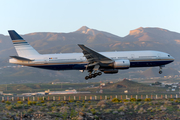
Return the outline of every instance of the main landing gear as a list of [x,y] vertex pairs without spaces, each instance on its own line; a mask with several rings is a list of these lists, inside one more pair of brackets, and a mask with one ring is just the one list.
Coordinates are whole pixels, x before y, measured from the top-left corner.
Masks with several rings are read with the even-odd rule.
[[90,72],[89,70],[89,76],[86,76],[85,79],[87,80],[93,78],[94,78],[101,75],[102,73],[103,72],[98,72],[97,74],[96,70],[93,75],[91,70]]

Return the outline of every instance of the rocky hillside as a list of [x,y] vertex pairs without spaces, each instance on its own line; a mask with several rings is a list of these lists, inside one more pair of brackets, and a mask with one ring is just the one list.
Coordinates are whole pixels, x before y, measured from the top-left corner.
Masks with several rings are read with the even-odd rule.
[[[172,55],[177,60],[173,63],[169,65],[176,69],[180,69],[178,61],[180,60],[179,50],[180,52],[180,33],[174,32],[160,28],[143,28],[141,27],[135,30],[131,30],[129,34],[124,37],[120,37],[104,31],[100,31],[84,26],[73,32],[67,33],[59,33],[43,32],[31,33],[23,35],[22,36],[25,40],[29,42],[38,52],[42,53],[58,53],[77,52],[81,52],[81,50],[77,44],[84,44],[98,51],[109,51],[142,50],[157,50],[166,52]],[[1,69],[0,72],[1,76],[0,80],[0,84],[8,83],[45,82],[52,81],[56,79],[60,79],[61,81],[80,82],[84,81],[84,77],[88,73],[81,73],[78,71],[51,71],[32,68],[31,69],[27,67],[28,68],[23,68],[19,69],[15,68]],[[0,68],[7,66],[11,66],[13,65],[8,63],[9,56],[16,55],[15,49],[9,36],[7,36],[0,34]],[[115,75],[103,75],[90,81],[99,81],[112,79],[125,78],[129,78],[129,76],[137,78],[140,77],[150,77],[148,75],[157,76],[158,70],[152,75],[150,71],[143,74],[135,73],[131,74],[136,69],[130,69],[132,70],[119,71],[119,73]],[[164,76],[173,74],[175,73],[170,74],[164,71],[161,76]],[[131,73],[127,73],[130,71]]]
[[[77,52],[81,52],[81,49],[76,45],[79,44],[84,44],[97,50],[98,51],[110,51],[117,50],[121,51],[128,50],[145,50],[149,49],[154,50],[158,50],[170,53],[171,54],[176,58],[179,59],[179,55],[178,51],[180,51],[180,33],[172,32],[171,31],[159,28],[140,28],[133,30],[130,31],[129,35],[125,36],[126,37],[121,37],[102,31],[100,31],[83,26],[84,27],[82,27],[76,31],[68,33],[52,33],[48,32],[44,33],[39,32],[37,33],[31,33],[23,35],[21,36],[26,40],[37,50],[41,53],[52,53]],[[9,36],[0,35],[0,56],[3,57],[7,57],[11,55],[15,54],[15,52]]]

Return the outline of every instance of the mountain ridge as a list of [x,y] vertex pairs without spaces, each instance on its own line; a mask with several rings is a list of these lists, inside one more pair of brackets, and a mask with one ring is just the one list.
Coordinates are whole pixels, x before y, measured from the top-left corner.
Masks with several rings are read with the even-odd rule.
[[[82,52],[82,51],[77,44],[84,44],[89,47],[99,52],[106,51],[122,51],[145,50],[156,50],[169,53],[174,57],[176,61],[166,66],[172,66],[170,67],[180,69],[178,67],[180,63],[176,62],[180,60],[179,50],[180,52],[180,33],[173,32],[165,29],[159,28],[143,28],[141,27],[130,31],[128,35],[124,37],[119,37],[110,33],[93,29],[87,28],[89,27],[84,26],[73,32],[65,33],[43,32],[35,32],[22,35],[18,33],[41,54],[62,53]],[[15,65],[8,63],[9,56],[13,56],[17,54],[12,43],[12,41],[9,36],[6,36],[0,33],[0,60],[1,58],[0,65],[0,72],[1,76],[0,80],[0,84],[19,83],[27,83],[48,82],[52,81],[56,79],[60,79],[60,81],[79,82],[85,82],[83,77],[88,74],[86,70],[84,73],[79,73],[79,71],[52,71],[41,69],[26,67],[21,68],[11,67]],[[136,69],[145,71],[144,74],[134,73],[129,73],[129,71],[135,72],[135,69],[124,70],[123,71],[119,70],[119,73],[114,75],[105,75],[105,74],[101,76],[91,80],[91,82],[96,82],[100,81],[113,80],[121,78],[126,78],[132,75],[134,78],[145,77],[149,77],[149,73],[152,76],[158,76],[158,68],[154,70],[155,69],[150,69],[146,71],[147,68],[136,68]],[[161,76],[173,75],[178,72],[175,70],[173,74],[169,72],[163,68],[163,73]]]
[[[43,54],[46,53],[58,53],[77,52],[81,52],[81,51],[77,45],[78,44],[84,44],[100,52],[103,51],[124,51],[129,50],[127,51],[136,50],[157,50],[165,52],[167,52],[170,54],[175,55],[179,58],[176,54],[178,50],[179,52],[180,50],[180,33],[173,32],[165,29],[159,28],[153,28],[147,27],[145,28],[141,27],[134,30],[131,30],[127,36],[123,37],[119,37],[110,33],[107,34],[107,32],[95,30],[96,29],[91,29],[86,26],[83,26],[77,30],[73,32],[65,33],[43,32],[42,32],[29,33],[21,36],[28,42],[39,52]],[[16,52],[14,51],[12,42],[9,36],[5,36],[1,34],[0,35],[0,57],[6,57],[10,56],[7,54],[13,54]]]

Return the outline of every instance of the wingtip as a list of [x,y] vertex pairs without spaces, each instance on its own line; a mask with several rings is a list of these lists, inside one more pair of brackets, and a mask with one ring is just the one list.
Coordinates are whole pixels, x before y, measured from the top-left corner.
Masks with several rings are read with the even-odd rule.
[[78,44],[78,46],[84,46],[84,44]]

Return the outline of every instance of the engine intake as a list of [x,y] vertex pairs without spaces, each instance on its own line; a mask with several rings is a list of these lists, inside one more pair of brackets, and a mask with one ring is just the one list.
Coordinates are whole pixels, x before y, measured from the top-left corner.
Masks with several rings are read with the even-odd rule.
[[114,68],[117,69],[129,69],[130,65],[130,61],[128,60],[116,60],[114,63]]

